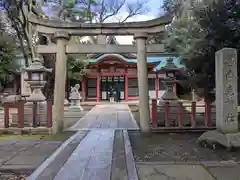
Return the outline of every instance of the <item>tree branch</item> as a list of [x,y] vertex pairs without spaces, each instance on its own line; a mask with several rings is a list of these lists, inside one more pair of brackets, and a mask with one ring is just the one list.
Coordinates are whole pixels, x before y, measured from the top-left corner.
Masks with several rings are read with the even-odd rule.
[[125,22],[130,18],[137,15],[140,15],[147,11],[144,6],[146,6],[147,2],[148,1],[144,1],[142,2],[138,1],[134,3],[130,3],[127,5],[128,13],[129,13],[124,19],[120,21],[120,23],[124,23]]
[[[115,4],[115,6],[113,5],[114,6],[109,5],[109,9],[105,8],[108,6],[106,4],[103,10],[102,8],[101,10],[102,15],[103,13],[102,18],[103,19],[99,19],[100,23],[101,23],[108,19],[109,18],[118,14],[120,10],[124,5],[126,1],[127,0],[122,0],[124,1],[120,2],[120,4]],[[112,0],[113,3],[117,3],[119,1],[117,0]],[[103,2],[104,4],[104,0],[102,0]],[[105,13],[105,18],[104,16]],[[109,12],[111,13],[108,13]]]

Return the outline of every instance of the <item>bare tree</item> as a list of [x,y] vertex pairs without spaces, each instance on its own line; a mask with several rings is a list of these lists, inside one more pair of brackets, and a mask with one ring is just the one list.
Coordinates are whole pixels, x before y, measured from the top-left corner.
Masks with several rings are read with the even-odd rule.
[[[119,22],[117,23],[123,23],[135,16],[140,15],[141,15],[148,12],[147,4],[148,0],[137,0],[133,2],[130,2],[130,3],[125,0],[87,0],[87,5],[88,3],[87,9],[88,7],[87,12],[91,12],[91,16],[86,16],[88,17],[88,21],[89,23],[93,23],[97,22],[100,23],[104,23],[109,20],[109,19],[114,18]],[[92,36],[90,37],[89,37],[91,42],[93,43],[97,43],[97,39]],[[86,0],[82,0],[85,1],[86,3]],[[120,15],[123,14],[125,15]]]
[[94,18],[96,22],[104,23],[107,20],[112,17],[120,15],[123,10],[127,13],[125,13],[125,17],[121,17],[119,20],[120,23],[126,22],[129,18],[134,17],[134,16],[143,14],[147,12],[147,7],[146,9],[147,2],[146,0],[138,1],[133,2],[129,3],[125,0],[100,0],[98,4],[96,15]]

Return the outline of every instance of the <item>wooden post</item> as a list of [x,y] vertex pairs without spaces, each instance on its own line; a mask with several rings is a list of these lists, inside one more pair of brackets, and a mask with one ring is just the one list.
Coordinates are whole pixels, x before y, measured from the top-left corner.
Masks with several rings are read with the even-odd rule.
[[125,86],[124,84],[125,88],[124,86],[125,90],[124,94],[125,96],[125,101],[128,101],[128,74],[126,71],[125,78]]
[[157,100],[156,99],[152,99],[152,123],[153,127],[157,127],[158,122],[157,121]]
[[81,94],[82,98],[82,102],[86,101],[85,100],[85,87],[86,89],[85,84],[85,80],[83,78],[81,82],[82,88],[82,93]]
[[52,127],[52,101],[50,100],[48,100],[47,105],[47,127],[50,128]]
[[191,119],[191,121],[192,127],[196,127],[196,102],[193,101],[192,104]]
[[100,100],[100,75],[97,76],[97,80],[96,84],[97,82],[96,87],[97,93],[96,91],[97,95],[97,102],[101,101]]
[[155,85],[156,95],[156,99],[160,98],[159,97],[159,82],[158,73],[156,73]]
[[9,107],[5,102],[4,105],[4,128],[9,128]]
[[205,104],[205,126],[207,127],[211,127],[212,125],[212,118],[211,105],[209,101],[206,101]]
[[19,128],[23,128],[24,126],[24,101],[20,100],[17,104],[18,104],[18,126]]

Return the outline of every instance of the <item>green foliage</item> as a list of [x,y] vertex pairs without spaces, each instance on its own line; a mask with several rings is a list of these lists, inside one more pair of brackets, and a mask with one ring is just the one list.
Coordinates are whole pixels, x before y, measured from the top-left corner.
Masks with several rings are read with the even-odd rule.
[[215,52],[225,47],[232,48],[240,49],[240,2],[237,0],[223,0],[221,1],[212,1],[214,2],[205,1],[201,3],[192,3],[190,7],[191,13],[190,12],[191,17],[187,16],[181,16],[176,19],[167,30],[165,38],[165,43],[169,51],[174,51],[178,53],[182,58],[185,62],[188,68],[193,70],[197,74],[201,75],[202,79],[200,79],[199,85],[207,92],[211,91],[215,86]]
[[84,76],[87,72],[88,70],[87,67],[88,63],[87,60],[84,60],[83,57],[77,58],[72,56],[68,56],[67,69],[68,67],[68,79],[81,80],[83,75]]
[[165,36],[165,40],[163,41],[166,46],[167,50],[171,52],[177,52],[180,56],[181,58],[186,60],[190,60],[194,57],[198,50],[199,43],[205,38],[205,33],[200,26],[194,19],[186,18],[181,18],[179,19],[174,21],[171,25],[167,27],[167,30]]
[[0,82],[1,84],[6,83],[10,74],[16,72],[16,71],[18,67],[16,63],[12,60],[15,58],[15,52],[17,48],[16,44],[14,39],[6,33],[4,32],[0,32]]

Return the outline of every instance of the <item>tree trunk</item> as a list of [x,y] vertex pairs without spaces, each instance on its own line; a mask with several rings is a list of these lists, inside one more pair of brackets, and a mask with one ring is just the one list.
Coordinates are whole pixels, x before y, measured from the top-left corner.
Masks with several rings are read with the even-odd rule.
[[54,95],[54,91],[55,75],[55,58],[56,58],[55,54],[50,54],[48,55],[43,55],[44,62],[44,66],[47,68],[51,68],[52,69],[52,73],[47,74],[47,82],[44,88],[44,93],[47,99],[49,99],[53,100]]

